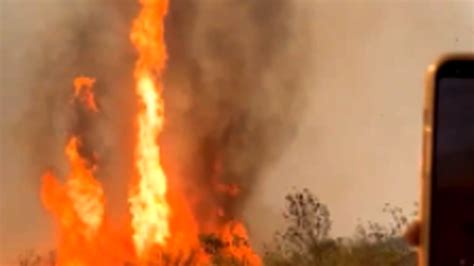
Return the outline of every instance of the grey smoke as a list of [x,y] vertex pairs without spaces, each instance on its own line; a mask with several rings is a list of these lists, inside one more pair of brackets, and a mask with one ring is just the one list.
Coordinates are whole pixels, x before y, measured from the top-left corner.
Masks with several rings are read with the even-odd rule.
[[[194,209],[201,222],[217,223],[240,217],[247,198],[257,185],[262,170],[269,166],[282,152],[297,130],[298,116],[302,109],[304,70],[308,67],[312,53],[310,36],[305,34],[304,27],[295,27],[308,22],[297,16],[294,3],[283,0],[238,1],[234,0],[214,1],[179,0],[171,2],[170,11],[166,20],[166,37],[169,55],[164,92],[167,116],[167,126],[163,137],[168,161],[176,168],[187,195],[195,200]],[[241,191],[236,197],[217,189],[216,182],[229,185],[237,185]],[[223,210],[219,219],[215,215],[217,207]]]

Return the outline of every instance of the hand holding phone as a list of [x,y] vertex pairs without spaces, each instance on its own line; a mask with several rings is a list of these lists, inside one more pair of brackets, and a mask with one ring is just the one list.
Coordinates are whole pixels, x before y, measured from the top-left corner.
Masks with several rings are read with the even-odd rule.
[[441,266],[474,265],[474,54],[472,55],[453,55],[444,58],[430,68],[425,102],[424,119],[423,195],[421,225],[420,229],[421,265],[430,266]]

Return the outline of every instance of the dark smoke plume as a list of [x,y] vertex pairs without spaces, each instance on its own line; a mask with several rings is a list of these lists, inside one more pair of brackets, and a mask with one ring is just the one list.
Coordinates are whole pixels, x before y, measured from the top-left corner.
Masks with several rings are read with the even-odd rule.
[[[163,140],[170,168],[178,168],[176,175],[180,177],[187,193],[195,203],[194,209],[200,221],[217,222],[240,217],[245,201],[256,185],[262,172],[283,150],[296,130],[298,117],[302,104],[304,70],[308,65],[311,52],[305,48],[311,47],[309,38],[305,38],[305,30],[297,25],[305,25],[304,18],[297,18],[294,2],[285,0],[260,0],[256,1],[226,0],[221,1],[183,0],[173,0],[166,21],[166,36],[169,58],[165,80],[165,98],[167,117],[167,125]],[[222,209],[217,216],[216,209]]]

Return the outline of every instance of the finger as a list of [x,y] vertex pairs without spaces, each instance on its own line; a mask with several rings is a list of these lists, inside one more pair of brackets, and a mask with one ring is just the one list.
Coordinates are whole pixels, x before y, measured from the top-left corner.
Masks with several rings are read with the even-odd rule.
[[414,246],[418,246],[420,243],[420,223],[421,222],[417,221],[408,226],[408,227],[404,235],[405,240],[411,245]]

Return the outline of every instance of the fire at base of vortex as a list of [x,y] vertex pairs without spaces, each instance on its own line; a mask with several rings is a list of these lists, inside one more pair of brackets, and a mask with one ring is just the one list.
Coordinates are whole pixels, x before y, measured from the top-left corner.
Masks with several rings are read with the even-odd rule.
[[[168,8],[168,0],[140,0],[141,11],[133,23],[130,38],[137,52],[138,57],[134,69],[135,91],[139,107],[136,117],[136,139],[133,164],[136,174],[131,178],[128,198],[130,219],[125,226],[128,230],[123,230],[123,225],[111,224],[106,215],[104,190],[101,183],[94,177],[96,165],[91,164],[80,154],[81,136],[71,135],[65,149],[69,164],[70,172],[63,186],[49,171],[43,176],[42,197],[44,206],[55,216],[59,233],[57,252],[57,266],[111,266],[127,264],[140,265],[152,262],[161,265],[160,258],[167,256],[182,256],[176,260],[192,259],[191,265],[207,265],[212,254],[199,244],[199,231],[198,226],[182,192],[173,187],[171,192],[168,183],[168,178],[161,164],[160,149],[158,139],[163,129],[165,120],[162,77],[167,58],[164,36],[164,21]],[[261,264],[260,260],[250,248],[248,244],[237,246],[232,245],[236,237],[247,241],[247,233],[241,223],[234,221],[215,229],[214,234],[223,240],[222,255],[245,261],[245,265],[255,266]],[[79,77],[74,80],[73,103],[79,103],[91,113],[99,112],[93,93],[94,78]]]
[[132,184],[132,191],[129,199],[132,218],[132,227],[134,231],[133,239],[138,256],[142,256],[146,251],[156,245],[164,245],[170,235],[169,222],[169,206],[166,200],[167,186],[166,176],[160,162],[160,148],[157,143],[157,139],[162,130],[164,121],[164,109],[162,95],[162,84],[161,79],[166,60],[166,50],[164,42],[164,20],[168,7],[168,0],[141,0],[142,8],[139,15],[134,21],[130,37],[138,52],[138,59],[135,66],[134,76],[136,83],[136,90],[141,106],[137,117],[138,127],[138,132],[135,156],[135,162],[138,173],[137,184]]

